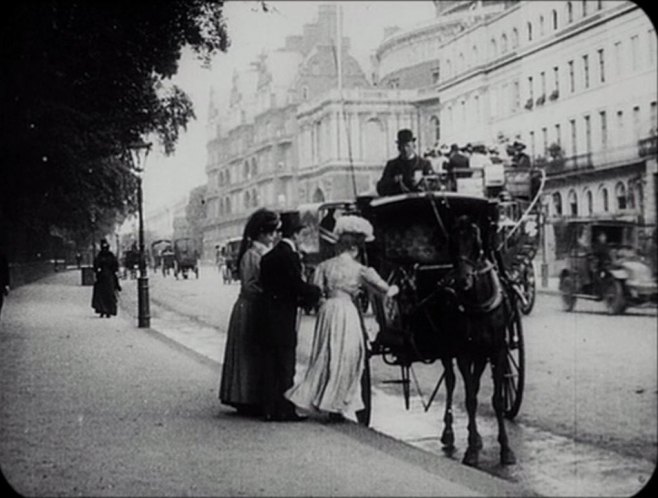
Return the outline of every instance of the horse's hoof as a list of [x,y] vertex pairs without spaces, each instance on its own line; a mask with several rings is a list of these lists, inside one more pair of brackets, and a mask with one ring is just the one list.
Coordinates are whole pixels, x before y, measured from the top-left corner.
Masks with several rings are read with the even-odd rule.
[[479,460],[479,452],[477,449],[469,447],[466,451],[463,458],[462,463],[468,466],[474,467],[478,466]]
[[501,465],[512,465],[516,464],[516,458],[514,453],[511,449],[507,448],[509,449],[501,449],[500,456],[500,461]]
[[443,444],[445,448],[454,448],[454,440],[455,442],[454,432],[451,430],[445,429],[447,430],[444,430],[440,440],[442,444]]

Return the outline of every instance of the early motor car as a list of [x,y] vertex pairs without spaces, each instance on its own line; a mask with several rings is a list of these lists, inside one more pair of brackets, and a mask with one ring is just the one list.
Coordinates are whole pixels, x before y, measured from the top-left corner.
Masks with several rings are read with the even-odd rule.
[[634,222],[615,219],[574,219],[568,221],[563,230],[567,253],[566,262],[560,273],[560,290],[565,311],[572,311],[578,298],[603,301],[611,314],[623,313],[628,306],[637,305],[649,302],[656,302],[657,286],[655,278],[644,256],[639,254],[636,249],[638,240],[638,225]]

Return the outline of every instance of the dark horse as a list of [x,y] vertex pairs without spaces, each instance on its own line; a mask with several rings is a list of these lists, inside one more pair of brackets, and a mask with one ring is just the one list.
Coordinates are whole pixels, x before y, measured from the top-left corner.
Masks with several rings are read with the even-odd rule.
[[446,295],[443,301],[442,314],[447,326],[445,330],[450,335],[451,350],[441,358],[444,367],[447,391],[444,421],[445,426],[441,439],[447,452],[454,450],[454,435],[452,427],[452,403],[455,379],[452,361],[455,357],[465,385],[465,401],[468,417],[468,445],[462,463],[473,466],[477,465],[482,442],[476,423],[477,399],[482,374],[488,361],[491,365],[494,387],[492,402],[498,423],[501,464],[507,465],[516,463],[515,455],[509,446],[504,421],[504,400],[503,393],[507,356],[507,332],[512,310],[509,296],[505,292],[494,264],[485,255],[479,227],[466,216],[461,216],[456,220],[451,239],[451,250],[454,269],[444,281],[442,288]]

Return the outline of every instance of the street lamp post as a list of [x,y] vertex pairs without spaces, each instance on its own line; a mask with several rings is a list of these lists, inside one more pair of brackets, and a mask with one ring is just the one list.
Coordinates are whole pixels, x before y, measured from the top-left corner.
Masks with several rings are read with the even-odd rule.
[[142,179],[145,162],[151,147],[151,143],[139,142],[128,146],[131,152],[133,164],[138,178],[138,207],[139,229],[139,275],[137,280],[138,286],[138,327],[143,328],[150,328],[149,292],[145,254],[144,233],[143,206],[143,198]]

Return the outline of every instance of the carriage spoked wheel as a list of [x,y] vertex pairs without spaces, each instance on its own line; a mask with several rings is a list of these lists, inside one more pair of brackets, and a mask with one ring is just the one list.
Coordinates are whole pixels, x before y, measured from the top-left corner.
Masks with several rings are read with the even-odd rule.
[[525,379],[525,358],[523,332],[520,312],[518,304],[514,302],[512,305],[512,317],[508,324],[506,361],[504,363],[504,381],[503,388],[504,410],[505,418],[512,419],[518,414],[522,402]]

